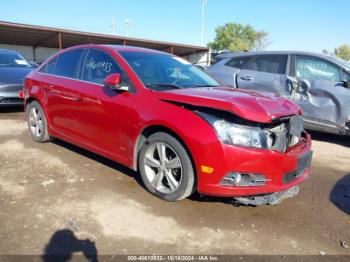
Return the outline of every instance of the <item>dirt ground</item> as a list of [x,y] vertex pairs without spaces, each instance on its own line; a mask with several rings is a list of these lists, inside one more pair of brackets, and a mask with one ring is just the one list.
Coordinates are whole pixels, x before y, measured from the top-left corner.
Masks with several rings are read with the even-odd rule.
[[143,189],[135,173],[113,162],[61,141],[42,144],[36,143],[29,137],[23,113],[18,110],[0,110],[0,254],[42,254],[74,246],[74,251],[87,249],[102,254],[114,255],[121,254],[291,254],[336,254],[350,255],[350,249],[345,247],[350,244],[350,138],[313,133],[314,143],[314,157],[310,179],[302,183],[300,192],[294,199],[288,199],[276,206],[244,207],[233,206],[230,199],[214,198],[197,195],[177,203],[163,201],[151,195]]

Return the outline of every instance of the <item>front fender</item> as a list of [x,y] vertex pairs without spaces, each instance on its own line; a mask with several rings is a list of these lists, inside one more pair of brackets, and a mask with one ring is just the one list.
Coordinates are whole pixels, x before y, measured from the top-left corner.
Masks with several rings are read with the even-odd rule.
[[[218,160],[216,159],[224,156],[224,151],[221,143],[218,139],[213,127],[193,111],[171,103],[163,101],[157,101],[157,105],[167,109],[161,114],[155,109],[159,107],[154,105],[152,110],[143,111],[143,118],[142,127],[135,140],[133,151],[133,167],[136,171],[138,150],[140,149],[140,141],[142,144],[144,131],[153,127],[161,127],[173,134],[185,145],[193,161],[193,164],[197,174],[197,179],[200,181],[202,177],[200,165],[212,166]],[[214,157],[213,152],[217,152]]]

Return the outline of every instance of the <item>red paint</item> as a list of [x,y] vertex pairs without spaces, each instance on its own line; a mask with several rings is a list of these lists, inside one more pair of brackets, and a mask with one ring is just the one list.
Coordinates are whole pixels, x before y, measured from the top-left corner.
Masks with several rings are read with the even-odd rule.
[[294,115],[298,112],[299,107],[290,101],[276,96],[268,96],[265,92],[263,95],[253,91],[221,87],[219,88],[210,88],[206,89],[198,88],[175,90],[157,93],[157,98],[175,101],[179,101],[191,104],[216,108],[231,112],[241,117],[252,121],[266,123],[271,123],[273,119],[285,116]]
[[106,77],[105,82],[104,80],[105,85],[113,87],[118,86],[121,82],[121,75],[118,73],[113,73],[115,74],[110,74],[110,75]]
[[[284,98],[271,97],[253,92],[226,88],[202,89],[186,89],[158,92],[147,89],[124,59],[116,52],[120,49],[139,53],[139,48],[112,46],[85,45],[68,49],[92,47],[102,49],[108,53],[118,62],[129,77],[134,87],[134,92],[116,92],[104,86],[82,81],[45,74],[34,71],[27,77],[25,87],[26,99],[36,99],[42,105],[48,120],[50,135],[65,140],[116,161],[128,167],[136,169],[136,150],[138,139],[145,128],[153,126],[162,126],[177,134],[187,147],[194,162],[198,183],[198,191],[203,194],[221,196],[236,196],[260,194],[279,191],[287,189],[298,184],[307,178],[309,170],[305,171],[303,175],[289,184],[283,184],[282,179],[284,174],[296,170],[298,158],[311,149],[311,141],[310,136],[306,135],[302,142],[285,153],[270,150],[249,148],[225,145],[219,141],[213,128],[205,121],[195,113],[167,101],[181,102],[194,105],[214,108],[229,111],[241,117],[252,121],[269,123],[275,118],[300,114],[300,108]],[[264,174],[270,180],[265,187],[245,188],[224,187],[219,185],[220,180],[228,173],[233,171]],[[211,174],[201,173],[201,165],[213,167],[215,171]],[[142,49],[142,52],[160,53],[156,51]],[[116,77],[112,77],[111,82],[116,83]]]

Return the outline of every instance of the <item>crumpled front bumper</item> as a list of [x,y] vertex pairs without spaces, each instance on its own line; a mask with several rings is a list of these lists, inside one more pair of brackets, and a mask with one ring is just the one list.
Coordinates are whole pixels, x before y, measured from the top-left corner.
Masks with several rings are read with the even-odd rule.
[[[312,157],[311,142],[311,136],[305,132],[300,143],[290,148],[284,153],[271,150],[261,150],[248,148],[223,145],[223,153],[218,152],[214,152],[213,165],[215,171],[211,174],[200,174],[200,179],[198,185],[198,190],[201,194],[206,195],[237,198],[242,197],[247,197],[267,195],[278,192],[283,192],[295,187],[309,177],[310,167]],[[239,186],[223,184],[222,182],[225,177],[233,172],[248,174],[262,174],[266,179],[266,184],[259,186]]]
[[295,186],[287,190],[273,193],[269,194],[256,196],[246,197],[240,197],[234,198],[234,199],[238,205],[239,204],[249,206],[270,205],[276,205],[280,203],[285,199],[294,197],[295,196],[299,193],[299,186]]

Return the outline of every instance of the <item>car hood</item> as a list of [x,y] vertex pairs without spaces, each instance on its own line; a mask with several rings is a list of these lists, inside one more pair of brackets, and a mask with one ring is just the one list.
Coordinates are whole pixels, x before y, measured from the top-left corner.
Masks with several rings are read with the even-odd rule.
[[34,68],[16,67],[0,67],[0,84],[22,84],[24,80],[24,79],[33,69]]
[[271,123],[274,119],[298,114],[302,111],[297,105],[286,99],[265,93],[259,93],[252,91],[222,87],[215,87],[213,88],[191,88],[171,90],[170,91],[156,92],[157,98],[162,100],[175,102],[217,109],[231,112],[240,117],[251,121],[265,123]]

